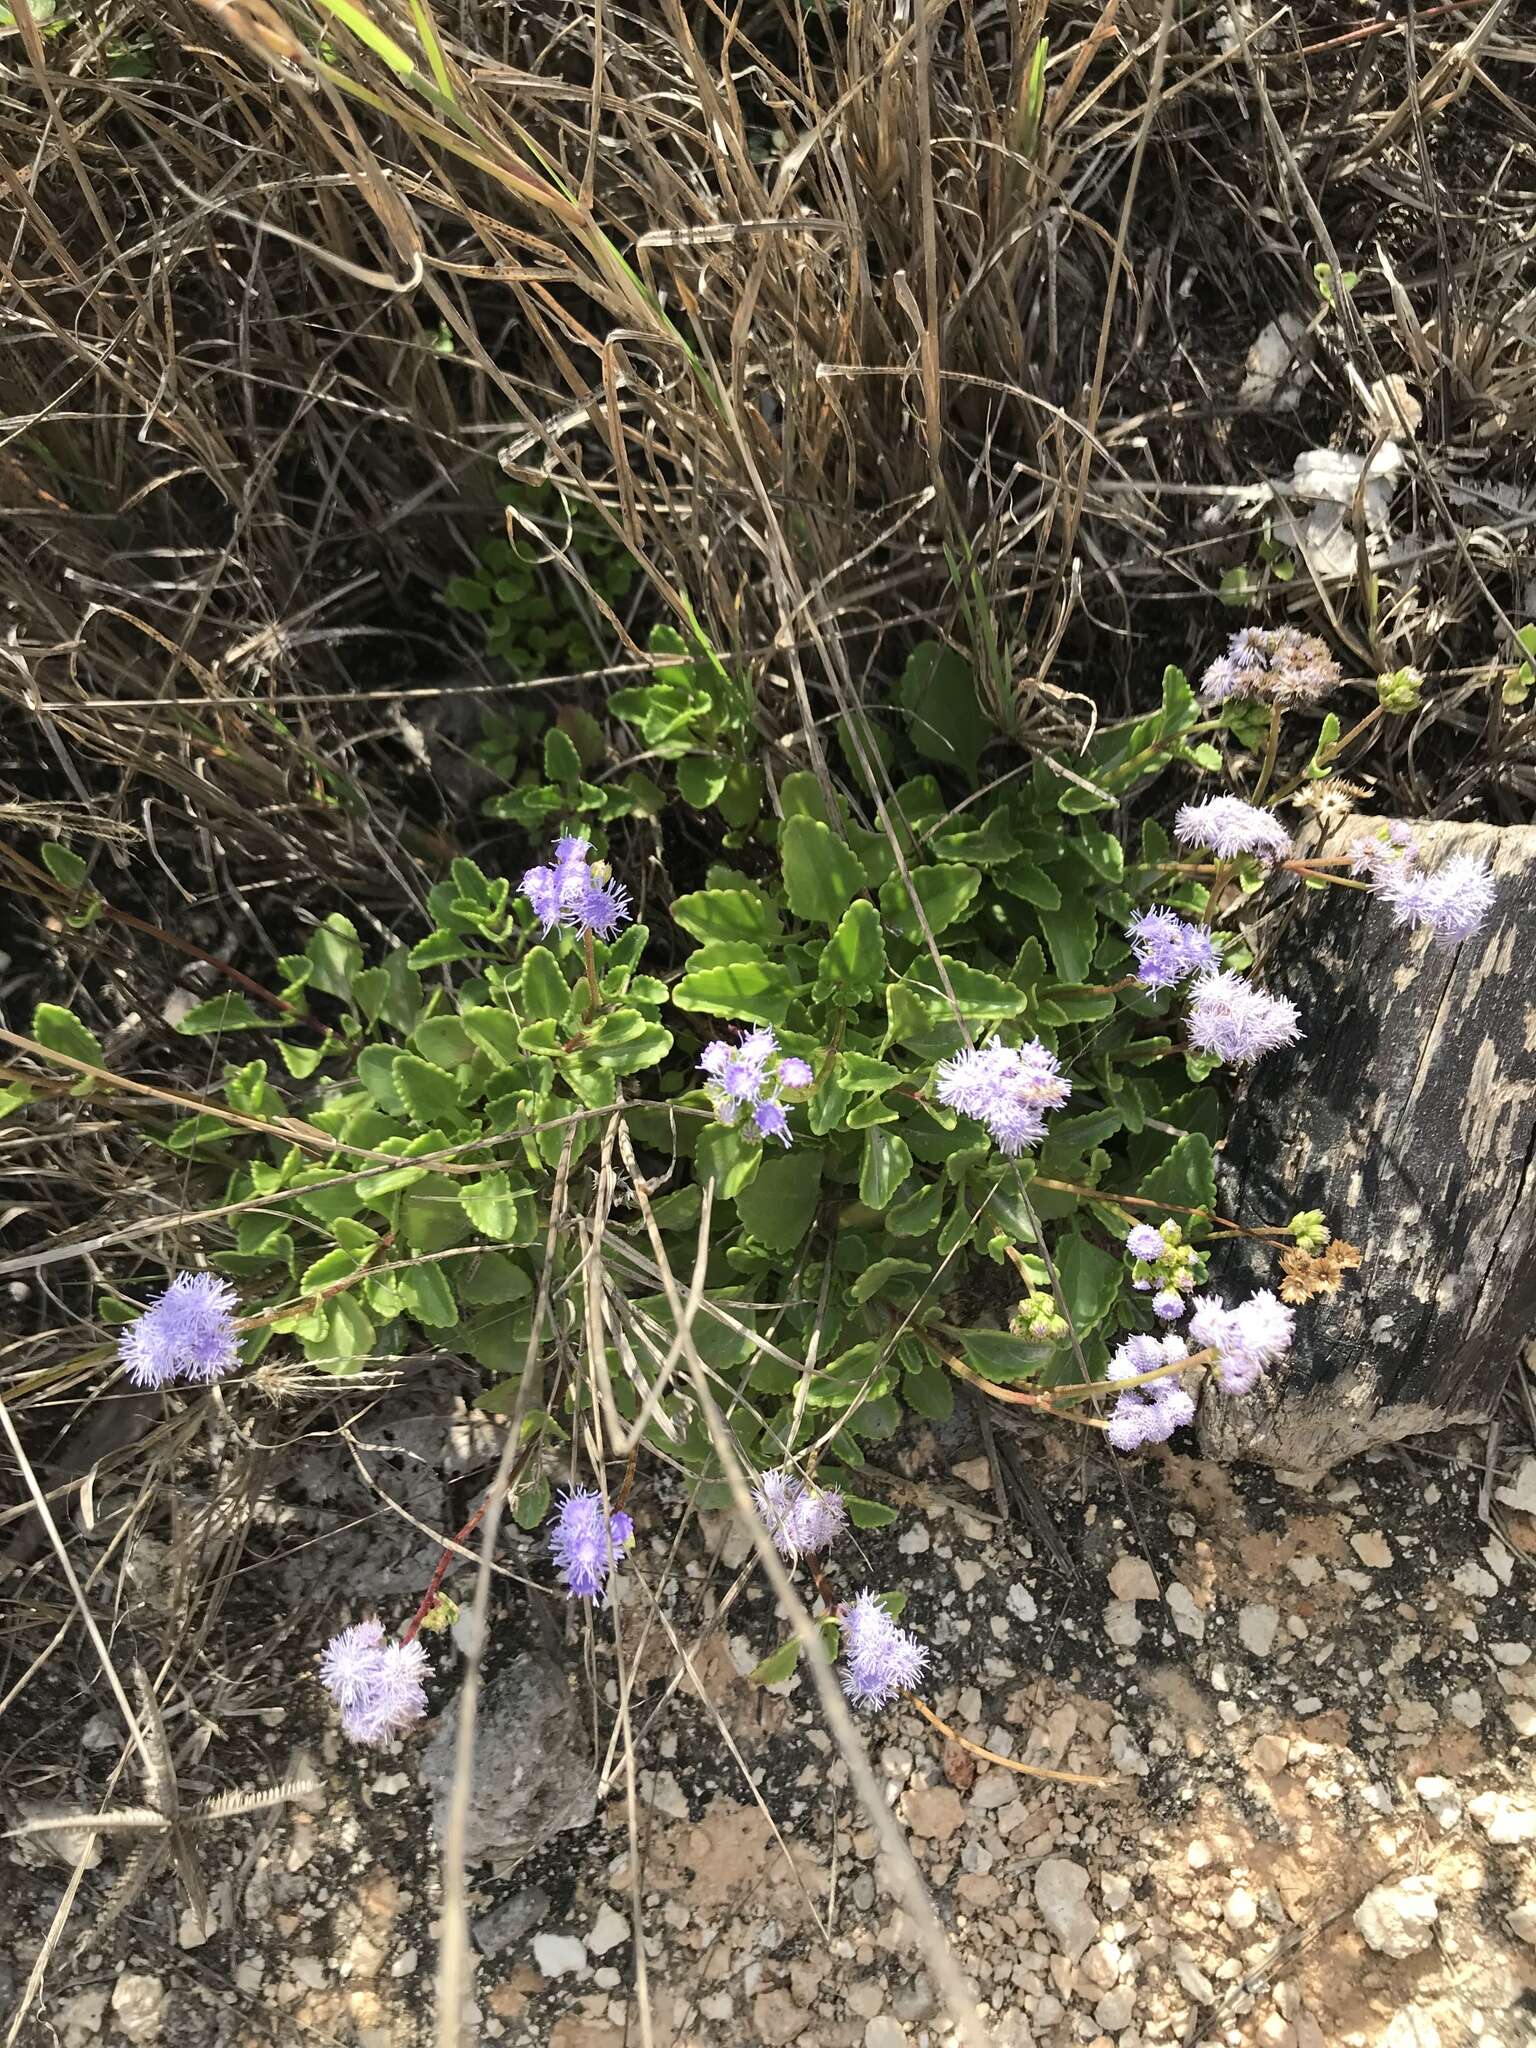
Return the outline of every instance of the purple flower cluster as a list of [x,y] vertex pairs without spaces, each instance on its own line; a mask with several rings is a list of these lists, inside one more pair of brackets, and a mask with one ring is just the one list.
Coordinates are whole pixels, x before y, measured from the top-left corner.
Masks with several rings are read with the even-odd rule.
[[813,1556],[827,1549],[846,1526],[846,1510],[842,1495],[837,1489],[817,1490],[787,1471],[780,1469],[762,1473],[753,1489],[753,1501],[777,1548],[783,1557]]
[[559,926],[608,941],[632,918],[628,889],[613,879],[605,863],[589,863],[590,842],[581,836],[559,838],[552,862],[526,870],[521,880],[521,892],[529,901],[546,935]]
[[1225,653],[1209,664],[1201,680],[1200,693],[1205,704],[1214,705],[1234,697],[1255,699],[1282,705],[1316,702],[1330,692],[1340,681],[1340,669],[1321,640],[1290,627],[1275,629],[1249,627],[1234,634]]
[[368,1745],[380,1745],[424,1716],[426,1709],[424,1681],[430,1669],[425,1651],[419,1640],[386,1642],[381,1624],[371,1619],[343,1630],[328,1643],[320,1664],[320,1681],[341,1708],[343,1733]]
[[1359,836],[1351,849],[1354,872],[1370,876],[1374,891],[1388,906],[1397,924],[1427,930],[1438,944],[1452,947],[1475,935],[1491,911],[1496,892],[1488,862],[1471,855],[1454,855],[1426,874],[1419,866],[1420,850],[1409,827],[1395,821],[1388,829],[1388,841]]
[[1152,990],[1171,988],[1189,976],[1219,969],[1220,955],[1208,930],[1184,919],[1169,908],[1154,906],[1133,919],[1126,932],[1137,961],[1136,979]]
[[606,1515],[601,1497],[596,1490],[577,1488],[565,1494],[558,1509],[550,1546],[570,1598],[598,1599],[603,1595],[612,1566],[634,1540],[633,1518],[621,1510]]
[[897,1626],[878,1595],[866,1589],[844,1608],[839,1618],[846,1657],[843,1685],[846,1695],[858,1706],[874,1708],[883,1706],[919,1682],[927,1661],[928,1652],[912,1633]]
[[936,1092],[941,1103],[983,1123],[999,1148],[1010,1158],[1042,1140],[1046,1130],[1045,1111],[1061,1107],[1070,1098],[1071,1086],[1061,1075],[1057,1057],[1037,1040],[1030,1040],[1016,1049],[994,1041],[980,1048],[970,1048],[941,1063],[935,1072]]
[[1291,1349],[1295,1314],[1271,1292],[1263,1289],[1230,1310],[1218,1295],[1197,1298],[1189,1326],[1190,1337],[1198,1347],[1216,1352],[1215,1372],[1225,1390],[1235,1395],[1250,1392],[1264,1369]]
[[1132,1287],[1138,1292],[1153,1294],[1152,1311],[1162,1323],[1180,1320],[1203,1266],[1201,1255],[1183,1239],[1182,1231],[1174,1219],[1167,1219],[1159,1229],[1146,1224],[1135,1224],[1127,1234],[1126,1250],[1133,1263]]
[[816,1078],[808,1062],[794,1055],[780,1056],[777,1038],[772,1030],[762,1026],[748,1032],[737,1045],[721,1038],[708,1043],[698,1064],[707,1077],[707,1087],[718,1121],[731,1126],[746,1110],[761,1137],[775,1139],[788,1149],[792,1141],[781,1091],[809,1089]]
[[1279,1047],[1296,1041],[1300,1034],[1297,1006],[1285,999],[1270,996],[1234,972],[1221,972],[1203,976],[1194,984],[1188,1018],[1188,1033],[1191,1045],[1198,1051],[1214,1054],[1230,1064],[1246,1064]]
[[178,1276],[118,1338],[118,1357],[135,1387],[156,1388],[177,1381],[205,1383],[222,1378],[239,1363],[239,1339],[235,1319],[237,1296],[231,1284],[208,1273],[185,1273]]
[[1221,859],[1231,859],[1245,853],[1253,853],[1265,866],[1286,858],[1292,853],[1292,840],[1273,814],[1229,795],[1219,795],[1198,803],[1181,805],[1175,816],[1174,835],[1182,846],[1207,849]]
[[[1175,1374],[1140,1387],[1129,1386],[1116,1401],[1107,1426],[1108,1441],[1122,1453],[1170,1438],[1176,1429],[1193,1421],[1196,1405]],[[1127,1338],[1113,1353],[1105,1370],[1110,1383],[1122,1383],[1176,1364],[1188,1356],[1188,1347],[1178,1334],[1163,1336],[1140,1335]]]

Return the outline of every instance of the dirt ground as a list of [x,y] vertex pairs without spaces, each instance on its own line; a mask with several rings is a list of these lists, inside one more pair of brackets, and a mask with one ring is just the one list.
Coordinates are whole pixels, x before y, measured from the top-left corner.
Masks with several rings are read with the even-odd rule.
[[[1055,1437],[1030,1452],[1051,1526],[1000,1517],[980,1443],[959,1424],[888,1449],[885,1488],[898,1516],[841,1565],[851,1582],[908,1590],[906,1618],[932,1647],[930,1702],[960,1733],[1008,1757],[1114,1779],[1106,1789],[1048,1784],[982,1763],[901,1707],[864,1722],[878,1778],[917,1855],[996,2048],[1228,2043],[1234,2048],[1513,2048],[1536,2040],[1536,1624],[1532,1618],[1536,1461],[1506,1449],[1489,1481],[1484,1437],[1464,1433],[1361,1461],[1317,1483],[1165,1453],[1116,1467]],[[633,1673],[648,2035],[634,1990],[629,1829],[620,1751],[592,1813],[590,1755],[606,1753],[618,1696],[612,1627],[510,1584],[487,1675],[493,1719],[497,1659],[554,1646],[569,1672],[571,1738],[590,1818],[515,1866],[471,1871],[477,1977],[465,2037],[520,2048],[938,2048],[954,2039],[803,1675],[764,1692],[745,1675],[786,1633],[737,1528],[708,1516],[677,1541],[674,1503],[637,1498],[640,1539],[622,1599],[626,1665]],[[404,2048],[433,2039],[436,1866],[424,1761],[453,1696],[454,1650],[441,1641],[434,1719],[389,1753],[343,1747],[324,1720],[302,1637],[275,1624],[266,1705],[208,1747],[206,1775],[315,1767],[324,1789],[302,1805],[230,1825],[206,1853],[216,1926],[205,1939],[171,1880],[151,1887],[106,1941],[70,1953],[117,1858],[90,1873],[23,2044],[154,2043],[261,2048],[274,2041]],[[10,1997],[20,1989],[69,1873],[33,1845],[9,1845]],[[99,1796],[118,1738],[101,1717],[85,1726],[73,1796]],[[38,1769],[80,1732],[54,1719],[12,1750]],[[488,1727],[471,1812],[492,1794],[482,1775],[529,1731]],[[682,1682],[659,1612],[688,1647],[699,1688]]]

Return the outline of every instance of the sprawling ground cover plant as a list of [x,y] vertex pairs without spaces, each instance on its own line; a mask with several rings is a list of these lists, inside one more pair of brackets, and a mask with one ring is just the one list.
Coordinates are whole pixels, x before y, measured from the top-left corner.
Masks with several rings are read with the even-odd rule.
[[[1426,874],[1411,832],[1395,825],[1328,860],[1296,856],[1286,790],[1270,791],[1282,713],[1326,694],[1336,673],[1316,643],[1245,633],[1195,690],[1170,667],[1156,708],[1074,753],[982,775],[989,734],[968,667],[934,644],[915,650],[890,721],[844,732],[843,783],[796,768],[769,789],[733,679],[707,649],[664,644],[655,674],[610,703],[673,786],[664,792],[585,710],[490,735],[507,786],[489,808],[540,834],[539,855],[514,879],[460,857],[428,897],[429,929],[374,955],[345,916],[322,920],[261,1003],[232,992],[199,1005],[178,1027],[227,1049],[251,1033],[263,1050],[225,1065],[219,1097],[156,1138],[221,1180],[233,1239],[143,1310],[113,1302],[122,1368],[145,1388],[217,1381],[279,1343],[338,1376],[447,1347],[483,1367],[482,1405],[517,1421],[516,1516],[528,1528],[545,1519],[563,1446],[600,1410],[721,1503],[731,1497],[713,1418],[722,1413],[773,1541],[811,1566],[853,1699],[874,1706],[915,1685],[925,1660],[888,1596],[837,1597],[814,1560],[845,1526],[891,1519],[857,1487],[866,1445],[895,1431],[904,1408],[943,1418],[958,1382],[1101,1430],[1120,1453],[1163,1440],[1192,1419],[1201,1376],[1241,1397],[1290,1346],[1295,1302],[1334,1290],[1357,1258],[1314,1213],[1237,1221],[1216,1214],[1217,1066],[1283,1055],[1306,1021],[1256,982],[1234,915],[1276,875],[1376,892],[1395,918],[1452,945],[1476,932],[1492,897],[1486,870],[1461,860]],[[419,1630],[444,1620],[435,1582],[398,1644],[367,1622],[336,1637],[322,1671],[351,1732],[383,1741],[425,1711]],[[621,1498],[578,1489],[556,1511],[552,1557],[571,1596],[600,1599],[634,1536]],[[562,1191],[587,1172],[606,1176],[642,1221],[608,1220],[614,1288],[595,1326],[583,1285],[588,1240],[560,1224]],[[1218,771],[1223,733],[1260,761],[1252,788],[1183,802],[1166,832],[1146,798],[1168,770]],[[1204,1286],[1222,1241],[1245,1233],[1285,1253],[1283,1286],[1232,1304]],[[70,1012],[43,1007],[34,1040],[99,1086],[102,1048]],[[1301,782],[1323,782],[1342,739],[1330,714]],[[686,1315],[670,1279],[696,1276]],[[1402,691],[1384,677],[1378,717]]]

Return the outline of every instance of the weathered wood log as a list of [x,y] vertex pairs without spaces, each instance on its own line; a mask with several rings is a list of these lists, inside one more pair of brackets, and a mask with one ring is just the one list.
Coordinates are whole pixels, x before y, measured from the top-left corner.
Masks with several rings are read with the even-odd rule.
[[[1316,1473],[1361,1450],[1488,1415],[1536,1315],[1536,828],[1435,825],[1418,832],[1427,868],[1458,852],[1490,858],[1499,895],[1482,933],[1451,951],[1396,925],[1379,899],[1359,891],[1299,892],[1263,980],[1300,1006],[1305,1042],[1261,1061],[1234,1109],[1220,1177],[1225,1213],[1249,1222],[1286,1222],[1294,1212],[1317,1207],[1364,1258],[1336,1295],[1298,1307],[1295,1349],[1255,1395],[1236,1401],[1211,1388],[1201,1406],[1201,1437],[1208,1454]],[[1274,1262],[1255,1252],[1245,1280],[1276,1287]],[[1337,854],[1374,821],[1357,819],[1323,851]],[[1212,1282],[1234,1299],[1233,1262],[1224,1261]]]

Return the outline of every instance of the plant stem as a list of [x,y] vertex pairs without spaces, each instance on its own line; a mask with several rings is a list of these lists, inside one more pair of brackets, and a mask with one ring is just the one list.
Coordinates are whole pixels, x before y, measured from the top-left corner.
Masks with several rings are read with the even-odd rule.
[[997,1766],[1022,1775],[1058,1782],[1094,1787],[1110,1787],[1119,1781],[1115,1778],[1037,1767],[1004,1756],[962,1735],[948,1724],[913,1693],[903,1690],[901,1697],[927,1721],[960,1748]]
[[1265,750],[1259,777],[1250,801],[1256,805],[1260,802],[1271,780],[1276,763],[1282,716],[1281,706],[1276,702],[1271,708],[1270,720]]
[[[421,1601],[410,1622],[402,1632],[400,1640],[405,1643],[413,1640],[434,1603],[454,1559],[478,1526],[491,1503],[493,1489],[489,1489],[469,1518],[441,1553]],[[518,1456],[507,1477],[505,1490],[510,1494],[519,1479],[533,1447],[532,1441]]]
[[594,940],[591,931],[585,931],[583,935],[585,970],[589,993],[587,1016],[589,1023],[601,1005],[601,996],[597,976]]

